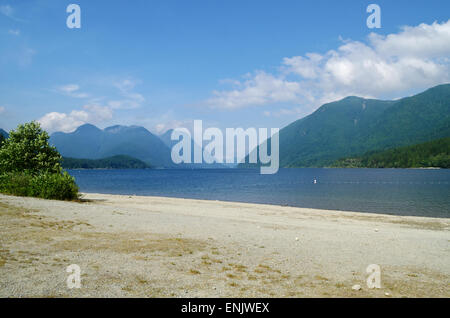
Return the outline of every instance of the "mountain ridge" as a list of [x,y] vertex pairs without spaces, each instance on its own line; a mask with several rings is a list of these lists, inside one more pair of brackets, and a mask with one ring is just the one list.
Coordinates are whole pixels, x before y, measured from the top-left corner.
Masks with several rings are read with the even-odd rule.
[[[293,122],[280,130],[279,134],[280,146],[280,167],[315,167],[328,166],[340,158],[361,155],[368,151],[382,150],[397,147],[410,145],[450,136],[450,84],[443,84],[428,89],[422,93],[392,101],[386,100],[367,99],[358,97],[347,97],[338,101],[324,104],[311,114]],[[246,163],[241,163],[239,167],[252,166]]]
[[174,167],[170,155],[170,149],[155,135],[143,127],[137,126],[126,126],[116,125],[107,127],[103,130],[91,124],[84,124],[71,133],[57,132],[53,133],[50,137],[50,143],[56,147],[62,156],[79,159],[101,159],[119,155],[127,155],[140,160],[155,167]]

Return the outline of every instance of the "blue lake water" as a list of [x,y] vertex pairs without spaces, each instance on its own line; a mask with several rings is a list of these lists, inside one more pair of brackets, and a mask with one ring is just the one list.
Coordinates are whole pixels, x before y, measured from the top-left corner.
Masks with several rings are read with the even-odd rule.
[[[312,208],[338,210],[435,217],[450,217],[450,170],[400,169],[340,169],[307,168],[303,169],[280,169],[278,173],[273,175],[260,175],[258,169],[150,170],[68,170],[74,176],[81,192],[89,192],[113,194],[130,194],[231,201],[272,204]],[[312,182],[316,179],[317,183]]]

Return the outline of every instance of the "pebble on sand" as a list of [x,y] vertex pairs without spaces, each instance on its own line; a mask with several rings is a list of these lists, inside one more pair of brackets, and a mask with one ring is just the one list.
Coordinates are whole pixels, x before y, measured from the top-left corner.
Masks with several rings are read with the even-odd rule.
[[357,291],[361,290],[361,286],[357,284],[352,286],[352,290],[356,290]]

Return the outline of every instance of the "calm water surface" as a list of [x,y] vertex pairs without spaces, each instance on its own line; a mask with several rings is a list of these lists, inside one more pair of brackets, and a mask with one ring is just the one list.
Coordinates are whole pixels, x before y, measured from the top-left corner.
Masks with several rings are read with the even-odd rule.
[[[245,202],[295,206],[300,207],[406,215],[438,217],[450,217],[450,170],[400,169],[336,169],[307,168],[303,169],[280,169],[276,175],[260,175],[258,169],[219,169],[183,170],[68,170],[74,176],[82,192],[89,192],[113,194],[131,194]],[[316,179],[317,183],[312,182]]]

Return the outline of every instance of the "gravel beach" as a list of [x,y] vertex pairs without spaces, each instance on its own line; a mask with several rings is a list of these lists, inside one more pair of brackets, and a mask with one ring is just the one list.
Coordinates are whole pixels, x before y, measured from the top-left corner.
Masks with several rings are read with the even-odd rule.
[[[83,194],[82,202],[65,202],[0,195],[0,297],[450,297],[450,219],[407,217],[241,203],[171,198],[97,194]],[[381,288],[368,289],[366,267],[375,263],[381,267]],[[81,268],[81,288],[68,289],[66,282],[69,275],[65,268],[75,263]],[[361,289],[351,288],[359,284]]]

